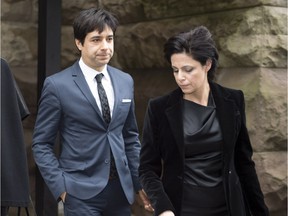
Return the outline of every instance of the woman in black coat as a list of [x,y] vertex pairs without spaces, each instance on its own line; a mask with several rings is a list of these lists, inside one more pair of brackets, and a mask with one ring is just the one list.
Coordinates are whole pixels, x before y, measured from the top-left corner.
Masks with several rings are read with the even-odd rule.
[[[242,91],[225,88],[213,82],[214,75],[218,61],[218,52],[209,30],[205,27],[201,26],[187,32],[178,34],[167,41],[164,48],[165,57],[171,65],[175,80],[179,87],[169,94],[150,100],[148,106],[144,122],[141,155],[139,171],[142,184],[152,204],[156,216],[264,216],[269,215],[259,183],[252,157],[252,149],[246,126],[244,97]],[[147,209],[152,208],[147,205]]]

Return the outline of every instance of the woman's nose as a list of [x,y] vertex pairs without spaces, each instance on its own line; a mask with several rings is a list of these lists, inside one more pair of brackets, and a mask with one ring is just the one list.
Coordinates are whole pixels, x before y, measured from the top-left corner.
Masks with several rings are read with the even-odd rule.
[[180,81],[184,81],[185,79],[185,77],[184,72],[183,74],[180,70],[177,74],[177,79]]

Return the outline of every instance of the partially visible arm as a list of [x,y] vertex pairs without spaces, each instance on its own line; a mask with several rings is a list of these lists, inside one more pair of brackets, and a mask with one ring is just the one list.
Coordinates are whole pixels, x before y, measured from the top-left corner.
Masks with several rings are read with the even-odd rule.
[[171,211],[167,210],[169,211],[166,211],[160,214],[159,216],[175,216],[175,214]]
[[68,193],[64,192],[60,195],[60,199],[61,199],[64,204],[65,202],[66,194]]
[[36,121],[34,131],[32,148],[35,161],[41,173],[44,180],[54,196],[56,200],[59,199],[60,195],[65,191],[64,180],[62,175],[62,171],[59,167],[58,161],[54,153],[54,145],[56,138],[61,116],[61,109],[60,102],[57,95],[57,90],[53,83],[51,79],[47,78],[45,81],[41,97]]
[[148,199],[147,195],[143,189],[139,191],[138,190],[138,194],[144,205],[145,210],[152,212],[154,212],[154,210],[151,204],[149,199]]
[[237,171],[243,190],[244,195],[249,204],[250,211],[256,216],[268,216],[269,214],[268,209],[264,201],[264,197],[262,192],[260,186],[258,178],[255,167],[255,163],[252,159],[253,151],[248,132],[246,125],[245,104],[243,92],[239,90],[239,95],[240,99],[239,106],[241,117],[241,127],[236,144],[235,155],[235,164]]
[[129,112],[122,131],[123,136],[125,144],[125,150],[128,162],[128,165],[131,173],[135,191],[138,191],[142,189],[141,185],[140,185],[138,172],[139,162],[139,157],[141,145],[140,145],[138,128],[135,115],[134,108],[134,101],[132,101],[131,104]]
[[169,210],[174,212],[174,208],[168,196],[165,191],[160,177],[162,172],[162,160],[160,151],[159,136],[159,123],[157,119],[156,113],[158,113],[153,110],[153,106],[151,102],[149,102],[144,121],[143,132],[142,146],[140,156],[140,162],[139,173],[142,185],[149,198],[150,199],[155,210],[155,215],[159,215],[165,211]]

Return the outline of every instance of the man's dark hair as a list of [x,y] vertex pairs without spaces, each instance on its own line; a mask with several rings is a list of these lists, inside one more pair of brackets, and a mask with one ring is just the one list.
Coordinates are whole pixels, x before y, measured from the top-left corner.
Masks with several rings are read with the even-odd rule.
[[171,55],[179,53],[185,53],[189,55],[195,60],[200,62],[204,66],[209,58],[212,62],[211,68],[208,73],[208,78],[211,82],[214,78],[216,69],[218,65],[218,59],[219,57],[217,48],[216,48],[214,40],[212,39],[212,35],[207,28],[203,26],[199,26],[192,30],[185,32],[179,34],[168,39],[164,46],[164,56],[167,61],[171,64]]
[[91,8],[90,9],[86,9],[81,11],[77,17],[75,19],[73,24],[74,34],[74,38],[77,39],[83,44],[86,36],[89,33],[95,30],[99,31],[100,33],[104,30],[106,26],[110,27],[112,29],[113,33],[115,33],[118,25],[118,21],[116,17],[111,13],[103,9]]

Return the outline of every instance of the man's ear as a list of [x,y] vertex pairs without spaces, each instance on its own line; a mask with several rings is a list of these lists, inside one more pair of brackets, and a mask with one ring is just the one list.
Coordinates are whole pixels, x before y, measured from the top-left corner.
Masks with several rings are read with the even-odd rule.
[[83,46],[80,40],[76,39],[75,38],[75,43],[78,49],[81,51]]

